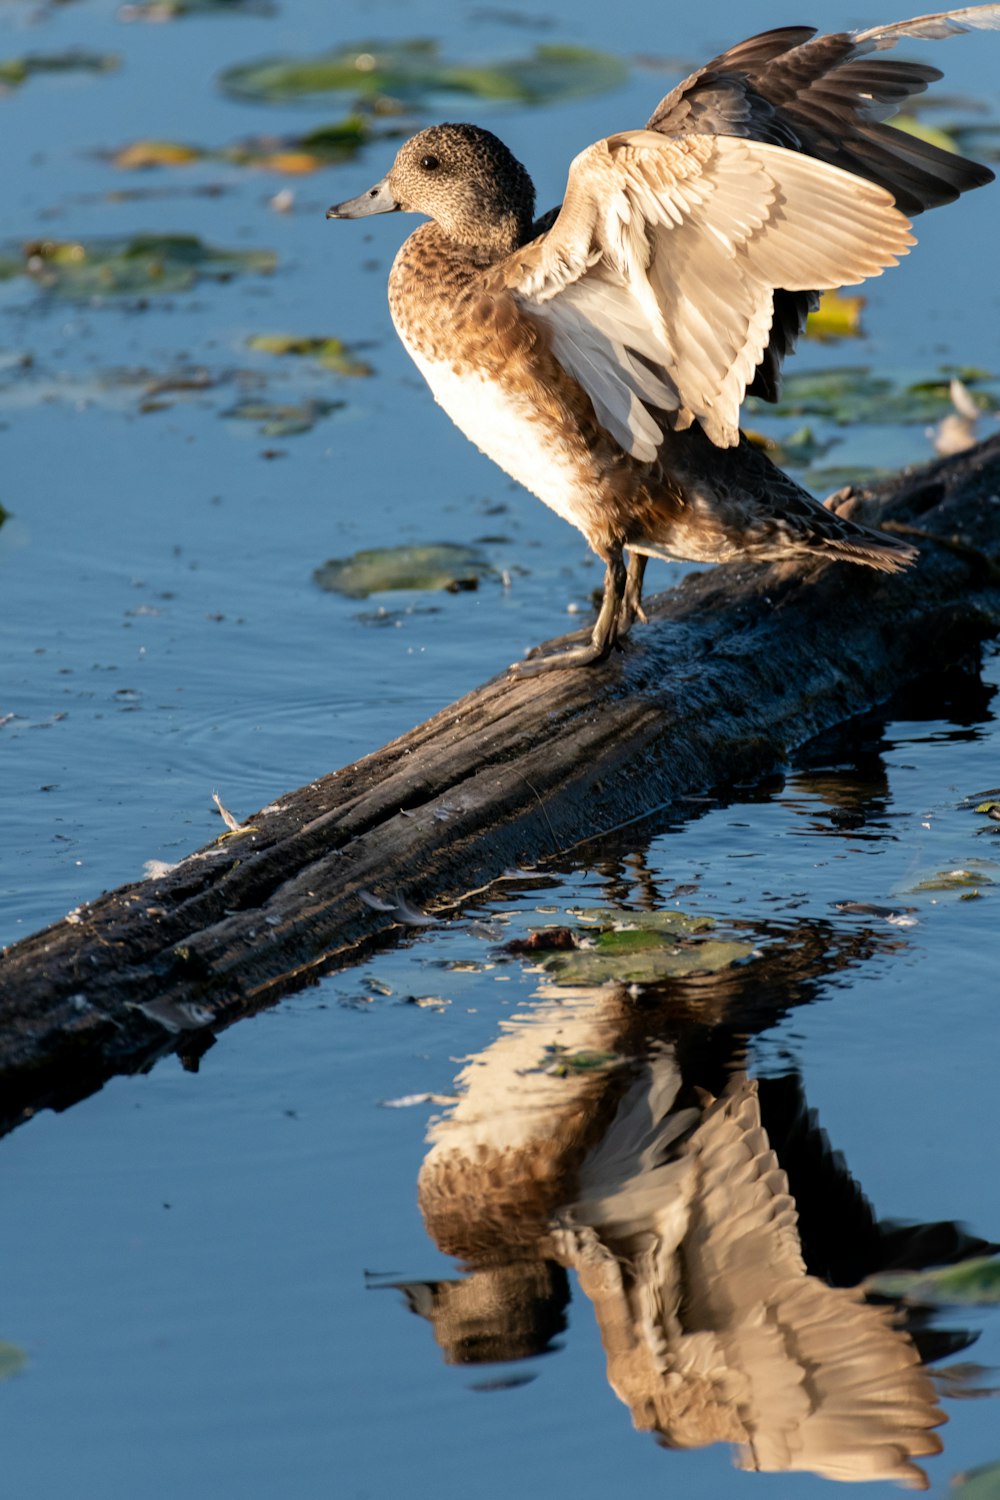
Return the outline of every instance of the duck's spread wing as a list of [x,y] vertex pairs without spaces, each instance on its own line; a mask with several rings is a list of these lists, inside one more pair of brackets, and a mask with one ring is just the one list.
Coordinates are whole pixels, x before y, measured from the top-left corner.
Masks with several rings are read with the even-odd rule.
[[608,138],[582,152],[571,165],[565,201],[552,229],[503,263],[502,280],[529,312],[546,324],[555,356],[588,393],[600,423],[636,459],[652,460],[662,440],[664,422],[683,429],[697,419],[717,446],[737,443],[739,407],[769,339],[775,288],[810,290],[855,283],[893,264],[913,242],[908,223],[885,191],[815,159],[747,139],[708,134],[671,138],[641,130]]

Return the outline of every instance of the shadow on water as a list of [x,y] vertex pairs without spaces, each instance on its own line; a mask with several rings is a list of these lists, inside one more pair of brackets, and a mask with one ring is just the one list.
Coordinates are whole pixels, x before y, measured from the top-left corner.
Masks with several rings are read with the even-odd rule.
[[429,1321],[447,1362],[472,1365],[517,1361],[549,1351],[565,1324],[570,1272],[598,1320],[610,1385],[640,1428],[671,1449],[730,1442],[743,1469],[808,1471],[838,1480],[889,1479],[923,1487],[927,1480],[916,1460],[942,1450],[936,1428],[946,1420],[926,1362],[964,1350],[978,1337],[970,1330],[931,1328],[925,1309],[866,1295],[863,1282],[875,1273],[956,1263],[996,1248],[949,1221],[906,1226],[881,1220],[809,1109],[798,1074],[755,1080],[746,1073],[748,1039],[791,1009],[817,999],[832,976],[906,942],[815,922],[758,930],[755,954],[743,964],[645,986],[540,983],[532,1010],[505,1023],[498,1039],[470,1060],[460,1076],[460,1100],[432,1127],[419,1181],[419,1203],[429,1236],[467,1269],[455,1280],[400,1283],[410,1307]]

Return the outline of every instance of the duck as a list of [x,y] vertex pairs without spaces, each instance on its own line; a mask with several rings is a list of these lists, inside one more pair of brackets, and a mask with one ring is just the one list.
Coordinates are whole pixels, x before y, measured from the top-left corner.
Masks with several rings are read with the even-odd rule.
[[775,465],[740,429],[740,409],[747,394],[777,401],[783,368],[822,292],[878,276],[911,250],[913,217],[994,180],[990,169],[884,123],[908,100],[943,75],[934,66],[882,56],[904,38],[932,40],[976,29],[1000,29],[1000,4],[930,14],[885,26],[818,36],[811,26],[783,26],[741,41],[686,78],[662,99],[645,124],[592,143],[571,161],[563,203],[537,218],[532,177],[497,136],[474,123],[442,123],[422,130],[401,146],[388,173],[361,195],[331,206],[328,219],[354,219],[400,211],[426,216],[395,256],[388,282],[389,308],[397,333],[440,406],[480,451],[582,533],[605,569],[602,599],[589,639],[515,663],[511,671],[534,672],[604,663],[643,615],[642,588],[648,558],[714,563],[824,560],[855,563],[890,574],[912,565],[918,553],[910,543],[837,514]]

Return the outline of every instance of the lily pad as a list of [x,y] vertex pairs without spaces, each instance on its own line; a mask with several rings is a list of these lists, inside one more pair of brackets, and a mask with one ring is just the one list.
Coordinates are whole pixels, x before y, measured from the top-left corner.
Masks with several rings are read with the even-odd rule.
[[110,153],[110,160],[118,169],[131,170],[183,166],[198,161],[218,161],[291,175],[304,175],[353,158],[362,147],[375,137],[368,119],[356,113],[297,136],[253,136],[224,147],[204,147],[185,142],[149,139],[137,140]]
[[0,1381],[20,1372],[25,1366],[27,1357],[23,1349],[16,1345],[4,1340],[0,1340]]
[[90,299],[94,297],[175,293],[189,289],[201,278],[227,280],[239,273],[271,274],[277,262],[273,252],[264,250],[227,250],[208,245],[194,235],[142,234],[127,238],[98,238],[74,241],[41,240],[25,243],[17,260],[8,252],[0,253],[0,278],[25,273],[48,292],[70,299]]
[[210,14],[273,15],[278,8],[268,0],[132,0],[119,8],[118,19],[125,22],[137,21],[159,23],[193,15]]
[[1000,1303],[1000,1257],[985,1256],[971,1259],[959,1265],[924,1271],[879,1273],[865,1281],[865,1289],[879,1295],[922,1306],[990,1306]]
[[926,143],[948,152],[955,153],[959,151],[959,145],[954,135],[948,129],[933,125],[910,115],[902,115],[891,121],[892,126]]
[[249,347],[257,351],[277,355],[307,356],[317,360],[327,369],[344,376],[370,376],[373,372],[371,366],[355,357],[344,342],[334,337],[315,337],[272,334],[266,335],[252,335],[247,341]]
[[994,877],[977,861],[974,868],[957,868],[938,872],[933,876],[923,880],[911,887],[912,892],[965,891],[994,883]]
[[334,411],[343,407],[343,402],[310,398],[297,403],[273,403],[250,399],[239,402],[221,414],[225,417],[255,423],[261,434],[270,437],[284,437],[300,435],[311,430],[317,422]]
[[550,950],[544,948],[545,929],[533,936],[532,955],[553,982],[564,985],[598,985],[606,983],[655,983],[668,978],[719,972],[750,957],[755,948],[749,943],[709,936],[715,925],[709,917],[693,917],[680,911],[628,912],[605,909],[576,913],[583,925],[576,935],[578,946],[568,952],[564,942]]
[[402,590],[442,590],[457,592],[477,588],[480,580],[494,572],[487,560],[473,548],[454,543],[441,543],[360,550],[350,558],[330,560],[314,571],[314,580],[322,589],[359,599],[375,593]]
[[413,39],[390,44],[370,43],[354,44],[310,57],[274,56],[231,67],[220,75],[220,87],[231,96],[267,103],[310,102],[344,91],[363,101],[387,96],[415,106],[434,96],[453,95],[536,104],[591,95],[619,85],[627,76],[627,64],[610,54],[572,45],[539,45],[529,57],[489,63],[455,63],[442,60],[435,40]]
[[812,416],[826,419],[838,425],[873,424],[924,424],[937,421],[952,410],[950,388],[952,379],[957,375],[970,390],[971,398],[981,410],[995,410],[998,404],[997,395],[981,387],[993,377],[981,371],[946,371],[939,378],[906,383],[873,373],[868,367],[841,367],[832,370],[797,372],[786,377],[780,402],[771,407],[753,398],[747,402],[747,410],[763,415],[770,413],[786,417]]
[[807,336],[822,341],[829,341],[846,337],[858,337],[862,334],[861,315],[868,299],[860,295],[848,295],[836,290],[823,292],[819,308],[809,314],[806,329]]
[[16,57],[0,59],[0,91],[19,86],[29,78],[41,73],[72,72],[104,73],[116,70],[120,65],[121,58],[116,54],[105,54],[81,50],[70,50],[60,53],[31,53]]
[[1000,1461],[992,1464],[970,1470],[956,1476],[949,1492],[951,1500],[1000,1500]]

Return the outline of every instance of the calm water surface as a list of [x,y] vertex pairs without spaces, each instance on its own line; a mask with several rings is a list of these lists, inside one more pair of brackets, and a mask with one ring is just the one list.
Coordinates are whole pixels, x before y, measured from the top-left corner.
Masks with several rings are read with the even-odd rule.
[[[784,1109],[810,1110],[882,1222],[963,1221],[975,1235],[1000,1237],[995,1118],[997,833],[968,801],[1000,784],[1000,735],[993,709],[1000,659],[990,654],[978,681],[932,686],[810,752],[782,784],[699,803],[496,891],[478,907],[225,1033],[191,1073],[172,1059],[59,1115],[43,1114],[0,1144],[4,1202],[2,1338],[26,1351],[27,1364],[0,1389],[5,1475],[18,1497],[349,1496],[553,1493],[812,1494],[821,1479],[735,1473],[728,1443],[663,1453],[608,1385],[609,1304],[596,1297],[578,1237],[587,1213],[573,1100],[588,1100],[587,1146],[620,1141],[644,1067],[666,1091],[661,1126],[749,1069],[776,1145]],[[51,9],[8,0],[0,6],[0,56],[82,47],[123,56],[115,74],[38,76],[1,99],[9,240],[145,232],[195,233],[216,246],[275,250],[276,274],[209,282],[161,300],[85,303],[47,299],[22,279],[0,282],[0,560],[4,590],[0,749],[0,940],[13,941],[160,859],[175,859],[217,834],[212,790],[238,815],[385,742],[558,629],[600,579],[581,539],[503,479],[439,414],[390,332],[383,282],[405,224],[325,225],[323,209],[383,174],[393,146],[370,145],[355,162],[300,180],[208,161],[168,173],[123,174],[101,154],[143,137],[222,144],[250,134],[298,132],[340,111],[234,103],[214,87],[220,68],[256,56],[376,37],[439,36],[455,58],[524,55],[539,41],[578,41],[630,59],[629,81],[611,94],[536,108],[442,101],[414,118],[472,115],[500,131],[535,173],[542,204],[559,200],[569,158],[598,135],[639,122],[682,68],[756,28],[802,17],[720,3],[666,16],[662,7],[552,4],[540,13],[430,4],[284,5],[275,14],[125,26],[98,0]],[[949,361],[996,371],[1000,328],[995,264],[1000,194],[988,190],[920,222],[921,245],[901,271],[868,287],[863,340],[803,350],[799,365],[861,364],[928,379]],[[582,985],[561,1000],[573,1022],[559,1046],[598,1041],[608,1057],[592,1076],[551,1077],[552,980],[507,945],[582,910],[609,906],[706,916],[757,955],[714,984],[661,986],[635,998]],[[538,1084],[540,1122],[517,1141],[562,1240],[528,1236],[517,1172],[463,1199],[463,1233],[485,1216],[506,1252],[465,1282],[434,1206],[436,1147],[424,1140],[462,1085],[498,1141]],[[315,589],[311,570],[328,557],[407,540],[477,542],[510,587],[488,581],[475,594],[385,596],[362,604]],[[945,1453],[927,1464],[935,1494],[958,1472],[1000,1458],[1000,1419],[986,1400],[946,1400]],[[249,352],[245,340],[258,333],[330,334],[367,344],[373,377],[353,381]],[[995,35],[907,49],[946,68],[946,90],[980,102],[997,119]],[[829,462],[894,466],[930,455],[921,427],[840,428]],[[342,401],[307,433],[275,437],[228,415],[246,388],[251,371],[271,402]],[[933,1320],[943,1366],[1000,1363],[996,1319],[953,1309]],[[143,412],[142,383],[192,366],[208,371],[209,388],[172,392]],[[812,1251],[858,1234],[848,1213],[816,1228],[804,1179],[800,1204]],[[807,17],[827,29],[896,18],[831,4]],[[972,869],[980,891],[917,889],[940,871]],[[764,1427],[786,1414],[764,1383],[753,1394]],[[268,207],[281,187],[294,190],[291,213]],[[497,1287],[512,1264],[514,1308]]]

